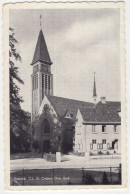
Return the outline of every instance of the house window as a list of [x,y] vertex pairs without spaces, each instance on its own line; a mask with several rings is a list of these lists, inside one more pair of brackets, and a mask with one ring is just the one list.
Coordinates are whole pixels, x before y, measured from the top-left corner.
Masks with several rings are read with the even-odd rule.
[[103,139],[102,142],[102,144],[106,144],[106,139]]
[[103,149],[103,145],[104,144],[100,143],[100,149]]
[[98,142],[97,147],[97,149],[100,149],[100,144]]
[[118,126],[114,125],[114,130],[115,134],[117,131],[117,127]]
[[80,151],[80,140],[78,140],[78,148]]
[[90,146],[90,150],[94,149],[93,148],[93,144],[91,142]]
[[80,141],[80,150],[82,150],[83,149],[82,138]]
[[108,142],[107,144],[107,149],[111,148],[110,147],[110,144]]
[[102,132],[106,132],[106,126],[104,125],[102,125]]
[[96,132],[95,129],[95,125],[92,125],[92,133],[95,132]]
[[93,139],[92,142],[92,144],[96,144],[96,139]]

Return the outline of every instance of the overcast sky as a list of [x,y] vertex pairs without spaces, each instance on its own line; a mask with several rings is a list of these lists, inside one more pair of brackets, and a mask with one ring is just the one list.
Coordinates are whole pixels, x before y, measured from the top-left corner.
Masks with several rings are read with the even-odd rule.
[[96,84],[98,99],[99,100],[101,96],[106,96],[106,100],[120,101],[120,30],[120,20],[119,9],[82,9],[76,10],[69,10],[10,10],[10,27],[14,28],[15,32],[15,36],[19,43],[17,47],[22,58],[22,62],[19,66],[20,76],[24,81],[24,85],[20,87],[24,102],[22,106],[26,111],[31,111],[31,78],[32,68],[31,64],[40,28],[39,16],[42,15],[42,28],[52,62],[52,72],[54,79],[54,95],[74,99],[92,102],[93,82],[93,73],[96,72]]

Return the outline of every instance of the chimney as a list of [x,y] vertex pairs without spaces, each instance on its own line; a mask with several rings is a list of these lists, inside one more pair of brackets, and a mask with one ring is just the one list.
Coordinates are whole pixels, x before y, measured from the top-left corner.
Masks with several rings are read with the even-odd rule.
[[104,105],[106,102],[106,97],[102,96],[104,97],[101,97],[101,101]]

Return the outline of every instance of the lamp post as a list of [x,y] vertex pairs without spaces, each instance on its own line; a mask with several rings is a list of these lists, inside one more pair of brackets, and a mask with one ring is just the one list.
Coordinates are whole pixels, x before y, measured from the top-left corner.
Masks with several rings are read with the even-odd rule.
[[58,136],[58,144],[59,144],[58,148],[58,152],[56,152],[56,162],[59,163],[61,162],[61,138],[62,137]]

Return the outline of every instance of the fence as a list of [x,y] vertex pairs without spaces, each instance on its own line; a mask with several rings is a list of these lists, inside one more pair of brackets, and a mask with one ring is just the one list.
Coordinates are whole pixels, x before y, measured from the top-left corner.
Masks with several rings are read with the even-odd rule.
[[15,186],[16,184],[17,186],[24,185],[73,185],[98,185],[96,184],[103,185],[101,184],[108,185],[121,184],[121,166],[117,167],[108,167],[88,168],[67,168],[39,169],[23,169],[16,172],[11,172],[11,180],[10,184]]

